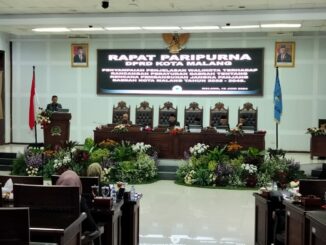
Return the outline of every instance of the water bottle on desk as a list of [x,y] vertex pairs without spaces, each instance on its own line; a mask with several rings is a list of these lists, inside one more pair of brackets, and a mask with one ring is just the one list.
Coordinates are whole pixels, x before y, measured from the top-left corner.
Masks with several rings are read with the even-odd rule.
[[272,186],[272,190],[274,191],[278,191],[278,189],[277,182],[273,181]]
[[111,190],[111,196],[113,203],[116,203],[117,198],[117,194],[114,185]]
[[130,201],[135,201],[136,200],[135,195],[136,194],[135,187],[133,186],[131,186],[130,193]]

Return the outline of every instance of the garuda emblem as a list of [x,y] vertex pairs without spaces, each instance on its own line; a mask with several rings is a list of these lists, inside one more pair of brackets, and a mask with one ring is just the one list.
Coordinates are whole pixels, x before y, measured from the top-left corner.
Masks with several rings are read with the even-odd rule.
[[188,33],[184,33],[180,34],[176,33],[172,34],[173,33],[164,33],[166,34],[162,34],[163,39],[168,45],[169,52],[173,54],[179,53],[180,50],[182,50],[182,48],[187,42],[189,38],[190,34]]

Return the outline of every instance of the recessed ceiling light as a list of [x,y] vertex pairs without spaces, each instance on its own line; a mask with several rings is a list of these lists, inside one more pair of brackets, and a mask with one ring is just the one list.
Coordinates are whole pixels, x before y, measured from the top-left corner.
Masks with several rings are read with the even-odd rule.
[[92,28],[86,27],[88,28],[70,28],[71,31],[104,31],[104,29],[100,27],[90,27]]
[[302,25],[297,23],[295,24],[291,24],[281,23],[278,23],[274,24],[261,24],[261,28],[300,28],[301,26]]
[[180,30],[180,27],[174,26],[152,26],[148,27],[141,27],[145,30]]
[[188,26],[186,27],[182,26],[181,28],[184,30],[210,30],[219,29],[219,26]]
[[141,30],[141,27],[107,27],[104,29],[111,31],[122,31],[137,30]]
[[55,27],[53,28],[36,28],[32,29],[32,31],[37,32],[69,32],[71,31],[67,28],[63,27]]
[[261,26],[257,25],[244,25],[240,26],[223,26],[220,28],[225,29],[251,29],[258,28]]

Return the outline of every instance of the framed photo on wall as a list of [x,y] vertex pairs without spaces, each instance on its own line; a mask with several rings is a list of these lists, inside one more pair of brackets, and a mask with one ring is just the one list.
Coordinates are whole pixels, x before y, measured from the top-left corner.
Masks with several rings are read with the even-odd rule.
[[276,42],[275,45],[275,67],[294,67],[295,63],[295,42]]
[[88,44],[84,43],[79,43],[77,44],[71,44],[71,66],[74,67],[88,67],[89,54],[88,49]]

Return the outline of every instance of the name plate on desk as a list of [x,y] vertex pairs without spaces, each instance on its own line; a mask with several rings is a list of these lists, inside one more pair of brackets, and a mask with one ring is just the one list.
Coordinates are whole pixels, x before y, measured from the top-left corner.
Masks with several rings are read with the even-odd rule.
[[216,132],[219,133],[226,134],[228,132],[227,129],[217,128],[216,127]]
[[254,130],[250,130],[246,129],[248,130],[244,130],[242,131],[246,134],[253,134],[256,132]]
[[191,128],[189,129],[190,133],[201,133],[201,130],[203,129],[199,128]]

